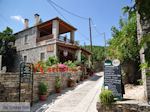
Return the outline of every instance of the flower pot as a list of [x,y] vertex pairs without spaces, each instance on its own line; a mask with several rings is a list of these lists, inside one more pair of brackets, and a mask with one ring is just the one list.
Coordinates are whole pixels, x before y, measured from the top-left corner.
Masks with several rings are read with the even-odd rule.
[[39,95],[40,102],[41,101],[46,101],[47,97],[47,95]]
[[85,74],[84,79],[88,79],[88,75],[86,75]]
[[82,75],[80,78],[80,81],[83,81],[84,79],[84,77]]
[[61,88],[55,88],[56,93],[61,93]]
[[67,86],[69,87],[73,87],[75,84],[74,80],[68,79]]

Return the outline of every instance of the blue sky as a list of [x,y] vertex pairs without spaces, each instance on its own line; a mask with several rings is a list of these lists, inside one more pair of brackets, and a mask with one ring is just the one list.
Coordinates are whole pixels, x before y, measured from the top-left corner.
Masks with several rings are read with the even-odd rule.
[[[122,15],[122,7],[132,4],[131,0],[52,0],[56,3],[66,9],[79,15],[87,18],[91,17],[94,23],[92,27],[93,46],[94,45],[104,45],[104,41],[103,37],[104,36],[97,33],[94,28],[96,26],[97,30],[102,33],[105,32],[106,36],[107,39],[111,38],[111,27],[114,26],[118,26],[119,19]],[[57,16],[61,17],[63,20],[63,17],[56,12],[48,3],[47,0],[0,0],[0,31],[3,31],[6,27],[7,26],[11,27],[14,31],[14,32],[18,32],[24,28],[23,21],[24,17],[29,19],[29,25],[32,26],[34,25],[34,14],[37,13],[39,14],[42,20],[43,21],[44,21],[48,20]],[[80,45],[81,43],[83,45],[85,42],[87,46],[89,43],[89,32],[88,21],[86,20],[81,19],[71,15],[59,9],[59,10],[67,19],[70,23],[78,29],[76,33],[75,34],[75,39],[80,41]]]

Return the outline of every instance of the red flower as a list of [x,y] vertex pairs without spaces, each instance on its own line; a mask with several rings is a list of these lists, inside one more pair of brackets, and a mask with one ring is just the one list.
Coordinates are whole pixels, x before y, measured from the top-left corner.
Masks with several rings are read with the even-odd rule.
[[44,71],[42,67],[40,67],[40,71],[43,75],[44,73]]
[[48,67],[47,72],[51,73],[53,71],[51,70],[53,69],[49,68]]

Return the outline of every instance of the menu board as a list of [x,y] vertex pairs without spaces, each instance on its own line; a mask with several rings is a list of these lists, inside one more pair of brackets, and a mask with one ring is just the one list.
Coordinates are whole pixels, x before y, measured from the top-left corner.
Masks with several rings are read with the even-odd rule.
[[32,65],[33,64],[29,63],[22,62],[20,65],[20,72],[21,82],[31,82],[32,66]]
[[114,96],[120,99],[122,99],[123,96],[122,91],[122,83],[121,74],[121,70],[120,66],[116,66],[110,65],[109,66],[105,65],[104,70],[104,84],[105,88],[106,88],[112,91]]

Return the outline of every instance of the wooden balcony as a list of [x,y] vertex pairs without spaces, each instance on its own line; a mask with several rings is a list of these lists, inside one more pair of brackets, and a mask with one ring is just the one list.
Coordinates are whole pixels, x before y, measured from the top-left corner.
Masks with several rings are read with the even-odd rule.
[[58,38],[58,42],[59,41],[66,43],[79,45],[80,44],[76,41],[74,41],[74,42],[67,38],[68,37],[63,36],[59,36]]
[[53,35],[51,34],[49,35],[44,36],[40,37],[37,37],[36,42],[38,42],[51,39],[53,38]]

